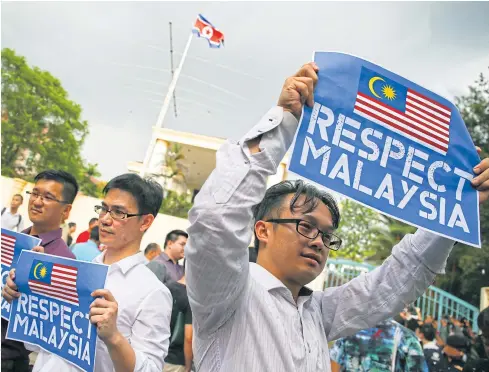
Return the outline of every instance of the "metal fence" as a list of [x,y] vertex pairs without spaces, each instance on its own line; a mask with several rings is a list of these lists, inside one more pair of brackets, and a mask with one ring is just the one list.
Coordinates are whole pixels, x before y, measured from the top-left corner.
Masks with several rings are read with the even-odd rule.
[[[439,320],[446,314],[458,319],[465,317],[471,321],[474,331],[478,333],[477,318],[479,312],[478,308],[434,286],[430,286],[421,297],[415,301],[415,305],[421,309],[421,313],[424,319],[428,314]],[[325,287],[330,287],[339,286],[358,276],[362,273],[366,273],[372,271],[377,266],[341,259],[328,259],[325,283]],[[440,326],[440,321],[437,325]]]

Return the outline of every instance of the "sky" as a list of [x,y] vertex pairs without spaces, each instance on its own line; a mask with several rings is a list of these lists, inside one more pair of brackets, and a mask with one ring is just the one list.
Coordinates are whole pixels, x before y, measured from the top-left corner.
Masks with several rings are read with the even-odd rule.
[[17,54],[25,56],[29,64],[40,67],[60,79],[70,98],[83,107],[82,118],[88,121],[90,133],[85,142],[82,153],[87,162],[97,163],[104,181],[125,172],[129,161],[142,161],[171,79],[170,60],[169,21],[173,24],[174,65],[178,65],[196,15],[200,12],[225,34],[225,48],[210,49],[204,39],[193,38],[176,90],[177,118],[171,108],[164,121],[164,127],[206,135],[237,139],[244,135],[277,100],[284,80],[312,58],[313,51],[338,51],[355,55],[376,63],[449,99],[467,92],[467,87],[483,72],[489,74],[489,2],[468,3],[390,2],[99,2],[1,2],[1,46],[14,49]]

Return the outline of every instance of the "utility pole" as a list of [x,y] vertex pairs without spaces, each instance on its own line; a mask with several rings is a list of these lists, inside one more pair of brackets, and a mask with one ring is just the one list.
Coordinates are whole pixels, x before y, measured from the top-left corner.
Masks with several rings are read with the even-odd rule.
[[[174,76],[174,70],[173,55],[173,51],[172,32],[172,22],[169,22],[170,40],[170,56],[172,80]],[[174,91],[173,96],[174,111],[175,119],[177,116],[176,97],[175,93]]]

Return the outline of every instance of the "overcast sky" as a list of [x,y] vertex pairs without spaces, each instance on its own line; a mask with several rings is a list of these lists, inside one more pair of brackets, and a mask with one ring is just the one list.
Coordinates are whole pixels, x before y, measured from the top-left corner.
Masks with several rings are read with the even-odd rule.
[[89,122],[90,133],[84,146],[83,155],[88,161],[98,163],[104,180],[127,171],[127,161],[142,160],[170,80],[169,21],[173,22],[175,61],[177,66],[196,15],[201,12],[225,34],[226,48],[210,49],[206,40],[194,38],[177,87],[178,119],[173,118],[173,110],[166,116],[165,127],[212,136],[239,138],[276,102],[284,79],[310,60],[314,50],[346,52],[368,59],[450,99],[464,92],[481,72],[489,73],[489,3],[391,3],[279,2],[263,3],[225,2],[2,2],[1,23],[1,43],[27,58],[28,63],[47,70],[60,79],[70,98],[82,106],[84,119]]

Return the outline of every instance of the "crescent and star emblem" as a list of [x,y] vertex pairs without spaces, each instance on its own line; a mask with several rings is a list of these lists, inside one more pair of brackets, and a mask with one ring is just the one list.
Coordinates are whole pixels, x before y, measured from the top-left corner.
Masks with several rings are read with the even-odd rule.
[[33,274],[36,280],[37,279],[41,279],[41,278],[37,276],[37,271],[39,266],[42,266],[42,263],[38,263],[34,268]]
[[374,89],[374,83],[378,80],[385,82],[385,80],[380,77],[376,76],[372,78],[369,81],[368,85],[370,90],[374,96],[381,99],[382,97],[377,94]]

